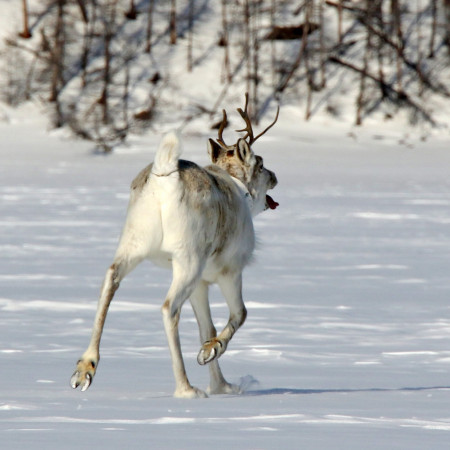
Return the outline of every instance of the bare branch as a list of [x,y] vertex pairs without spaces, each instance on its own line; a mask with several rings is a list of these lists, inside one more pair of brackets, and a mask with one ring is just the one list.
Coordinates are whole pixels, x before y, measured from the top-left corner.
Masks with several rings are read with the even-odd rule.
[[427,121],[433,125],[436,124],[432,117],[419,105],[415,102],[404,92],[396,89],[390,85],[384,82],[380,79],[366,70],[356,66],[353,64],[334,56],[329,58],[330,62],[339,64],[350,69],[362,74],[366,77],[370,79],[379,84],[381,89],[385,96],[396,102],[402,102],[411,107],[417,112],[421,114]]

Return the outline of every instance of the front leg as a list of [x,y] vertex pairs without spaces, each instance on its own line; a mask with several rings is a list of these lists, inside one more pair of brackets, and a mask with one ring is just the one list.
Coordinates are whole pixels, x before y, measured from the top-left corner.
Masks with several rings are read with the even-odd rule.
[[[217,334],[212,320],[208,297],[208,284],[204,281],[200,281],[190,298],[192,307],[198,323],[201,343],[210,342]],[[208,365],[210,376],[210,384],[207,390],[207,394],[236,394],[240,392],[239,386],[227,382],[223,375],[218,362],[217,359],[211,361]],[[198,362],[203,365],[203,360]]]
[[225,275],[219,278],[218,283],[227,302],[230,312],[229,321],[221,333],[217,337],[213,337],[204,342],[197,357],[198,363],[202,365],[209,363],[219,358],[225,351],[229,342],[237,330],[245,321],[247,312],[242,297],[242,275],[239,271],[238,273]]
[[108,309],[114,295],[119,286],[121,280],[125,273],[123,264],[119,262],[115,262],[108,270],[105,277],[98,305],[90,343],[86,351],[77,363],[76,369],[71,378],[71,385],[74,389],[81,385],[81,392],[88,389],[95,375],[100,357],[99,352],[100,341]]

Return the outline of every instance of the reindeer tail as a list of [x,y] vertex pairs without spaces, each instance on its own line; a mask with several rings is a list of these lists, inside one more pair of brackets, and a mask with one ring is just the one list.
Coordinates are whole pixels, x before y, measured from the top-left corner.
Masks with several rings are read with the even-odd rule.
[[160,176],[167,176],[178,170],[178,161],[181,154],[181,151],[179,139],[175,132],[169,132],[163,139],[156,153],[153,168],[153,173]]

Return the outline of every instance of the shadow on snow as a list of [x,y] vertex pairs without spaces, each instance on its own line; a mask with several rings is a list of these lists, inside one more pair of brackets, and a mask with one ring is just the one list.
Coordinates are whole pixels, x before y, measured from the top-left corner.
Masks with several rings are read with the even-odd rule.
[[284,388],[278,388],[254,390],[245,391],[243,395],[250,396],[282,395],[307,395],[311,394],[344,393],[359,393],[382,392],[404,392],[444,390],[450,390],[450,386],[436,386],[432,387],[412,387],[390,388],[375,388],[353,389],[306,389]]

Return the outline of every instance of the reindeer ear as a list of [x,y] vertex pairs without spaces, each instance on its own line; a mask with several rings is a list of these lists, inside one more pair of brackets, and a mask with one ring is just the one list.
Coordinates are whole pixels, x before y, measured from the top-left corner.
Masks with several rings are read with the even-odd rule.
[[218,159],[222,150],[221,146],[216,142],[212,139],[209,139],[207,144],[208,148],[208,153],[212,162],[215,164]]
[[241,160],[246,163],[250,163],[249,162],[253,154],[253,153],[248,143],[242,138],[238,140],[237,147],[237,152]]

